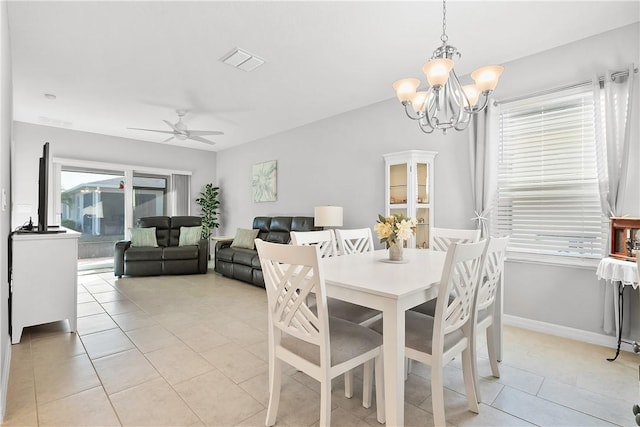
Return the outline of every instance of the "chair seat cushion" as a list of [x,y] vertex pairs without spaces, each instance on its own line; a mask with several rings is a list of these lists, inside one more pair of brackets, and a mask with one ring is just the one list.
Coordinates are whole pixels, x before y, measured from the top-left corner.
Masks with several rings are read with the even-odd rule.
[[143,261],[158,260],[162,260],[163,247],[129,247],[124,254],[125,261]]
[[[366,327],[340,319],[331,317],[329,319],[330,338],[331,356],[331,366],[336,366],[357,356],[365,353],[382,345],[382,336],[378,333]],[[320,355],[319,346],[315,345],[287,335],[283,335],[281,342],[281,346],[314,364],[320,366]]]
[[[420,313],[409,310],[405,312],[405,346],[424,353],[432,354],[434,318]],[[451,348],[465,336],[460,329],[458,329],[446,335],[444,339],[444,350],[445,352]],[[383,320],[378,320],[369,327],[382,334]]]
[[[358,324],[360,324],[377,316],[382,313],[380,311],[344,301],[331,298],[327,298],[328,311],[330,316],[349,321]],[[315,313],[317,313],[317,307],[315,301],[309,303],[309,308]]]
[[174,246],[164,248],[163,255],[163,259],[168,260],[189,260],[198,258],[198,246],[193,245],[191,246],[184,246],[172,247]]
[[[410,310],[434,317],[436,308],[437,298],[435,298],[410,309]],[[451,294],[449,297],[449,304],[454,300],[455,296]]]

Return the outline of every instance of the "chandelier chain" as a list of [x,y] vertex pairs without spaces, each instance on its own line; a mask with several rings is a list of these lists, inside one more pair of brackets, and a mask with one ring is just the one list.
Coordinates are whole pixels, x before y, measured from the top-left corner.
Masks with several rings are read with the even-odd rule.
[[445,45],[448,40],[448,36],[446,34],[446,0],[443,0],[443,20],[442,24],[443,32],[442,30],[441,40]]

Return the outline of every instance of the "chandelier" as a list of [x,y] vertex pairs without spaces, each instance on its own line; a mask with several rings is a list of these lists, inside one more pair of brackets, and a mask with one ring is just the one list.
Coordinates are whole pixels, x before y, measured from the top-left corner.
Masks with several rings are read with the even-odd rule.
[[[426,133],[431,133],[436,129],[441,129],[445,135],[448,129],[452,128],[459,131],[464,130],[468,125],[472,116],[484,110],[488,104],[489,94],[494,90],[503,71],[503,67],[498,65],[492,65],[479,68],[471,73],[471,77],[476,83],[462,86],[453,68],[454,64],[452,57],[461,55],[454,46],[449,45],[446,33],[446,0],[443,0],[442,45],[435,50],[430,60],[424,64],[422,69],[426,76],[429,87],[427,91],[416,91],[421,83],[419,79],[409,78],[398,80],[393,83],[393,87],[409,118],[418,121],[421,130]],[[478,103],[481,94],[483,98],[482,103]],[[410,111],[409,104],[413,110],[413,115]]]

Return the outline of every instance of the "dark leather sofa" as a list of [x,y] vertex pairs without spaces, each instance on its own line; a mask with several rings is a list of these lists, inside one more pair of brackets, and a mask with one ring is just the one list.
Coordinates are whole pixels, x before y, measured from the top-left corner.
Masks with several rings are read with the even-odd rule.
[[[265,287],[260,261],[256,249],[231,248],[232,240],[224,241],[217,242],[215,252],[215,271],[223,275],[261,287]],[[277,217],[254,217],[252,229],[259,229],[257,237],[268,242],[288,244],[290,240],[290,231],[307,231],[322,230],[314,225],[314,218],[299,216],[279,216]]]
[[115,243],[114,264],[114,275],[118,277],[126,276],[141,276],[207,273],[209,252],[209,239],[200,239],[198,245],[179,246],[180,227],[192,227],[201,225],[201,218],[196,216],[157,216],[153,217],[140,218],[138,222],[139,227],[156,227],[156,238],[158,247],[132,247],[130,241],[120,241]]

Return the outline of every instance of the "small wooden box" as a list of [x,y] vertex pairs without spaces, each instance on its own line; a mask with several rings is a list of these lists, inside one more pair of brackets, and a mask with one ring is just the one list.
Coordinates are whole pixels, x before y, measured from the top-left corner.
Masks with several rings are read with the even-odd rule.
[[640,251],[640,218],[611,218],[611,245],[610,256],[621,259],[635,261],[636,256]]

